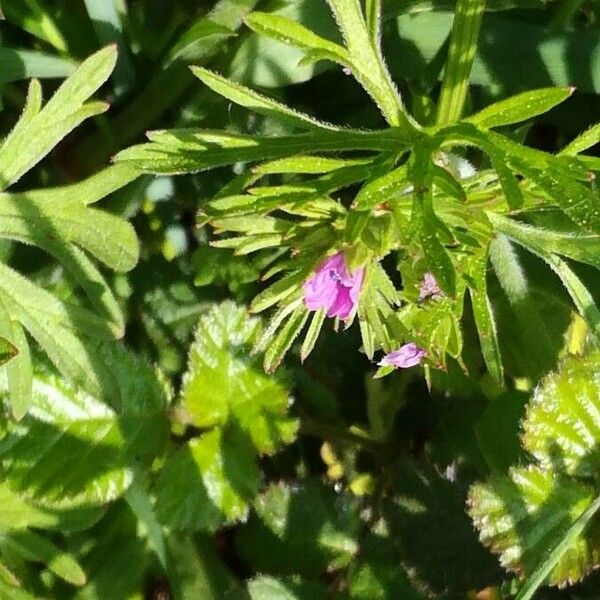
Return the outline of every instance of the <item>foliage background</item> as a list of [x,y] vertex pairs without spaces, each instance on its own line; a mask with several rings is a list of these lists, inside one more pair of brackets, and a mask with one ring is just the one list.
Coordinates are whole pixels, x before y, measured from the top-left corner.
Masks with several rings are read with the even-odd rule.
[[[267,285],[260,278],[269,262],[263,254],[238,255],[210,244],[220,238],[210,227],[197,228],[197,212],[247,167],[239,163],[181,177],[143,174],[110,159],[155,128],[194,127],[265,136],[289,135],[295,128],[275,116],[264,116],[229,102],[198,81],[188,65],[201,65],[324,121],[360,129],[385,128],[382,115],[354,79],[331,62],[299,63],[304,52],[253,32],[242,21],[253,10],[282,14],[327,38],[340,41],[329,6],[320,0],[277,2],[226,0],[200,6],[192,1],[4,0],[0,50],[1,130],[7,136],[23,112],[30,78],[40,79],[45,103],[82,60],[116,42],[119,60],[112,71],[113,51],[103,51],[93,72],[84,73],[79,105],[73,91],[16,141],[0,150],[3,192],[0,196],[0,335],[20,351],[6,366],[6,408],[1,426],[0,597],[17,598],[327,598],[513,597],[521,584],[481,542],[466,508],[469,486],[531,459],[521,447],[520,424],[535,385],[567,355],[577,355],[585,345],[585,327],[562,284],[540,257],[511,246],[526,292],[516,303],[499,276],[489,275],[506,378],[502,386],[488,373],[470,310],[460,320],[468,376],[453,358],[443,370],[411,369],[373,380],[376,367],[362,352],[359,326],[336,332],[326,324],[311,355],[302,364],[298,342],[274,376],[263,373],[262,357],[249,354],[267,321],[245,310]],[[500,130],[510,139],[553,154],[600,119],[600,11],[593,1],[488,0],[464,114],[473,114],[496,101],[533,88],[576,86],[577,92],[549,112]],[[388,66],[410,112],[422,123],[432,118],[453,18],[454,1],[391,0],[383,2],[382,43]],[[593,573],[574,587],[539,589],[539,598],[595,598],[600,576]],[[600,293],[599,273],[584,261],[570,264],[594,300]],[[551,538],[528,565],[528,576],[556,542]],[[487,167],[477,152],[465,151],[477,168]],[[84,104],[90,96],[111,106]],[[349,186],[342,202],[358,192]],[[596,239],[588,251],[598,258]],[[586,369],[598,370],[593,355]],[[597,478],[594,470],[576,476]]]

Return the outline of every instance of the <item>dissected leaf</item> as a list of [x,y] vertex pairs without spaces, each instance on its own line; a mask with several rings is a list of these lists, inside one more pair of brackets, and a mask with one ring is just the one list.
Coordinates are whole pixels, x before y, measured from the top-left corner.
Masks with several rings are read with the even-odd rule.
[[26,115],[27,122],[19,122],[0,147],[0,189],[4,189],[19,178],[40,160],[68,133],[85,119],[105,111],[108,106],[102,103],[85,103],[107,79],[115,66],[116,58],[116,48],[111,46],[100,51],[88,58],[75,72],[70,78],[66,80],[43,108],[30,115]]

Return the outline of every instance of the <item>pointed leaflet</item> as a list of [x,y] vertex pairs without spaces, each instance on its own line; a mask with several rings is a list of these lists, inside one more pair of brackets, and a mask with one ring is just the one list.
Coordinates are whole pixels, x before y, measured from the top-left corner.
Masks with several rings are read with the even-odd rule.
[[489,372],[497,382],[503,382],[503,368],[497,333],[497,326],[491,302],[488,296],[486,277],[488,262],[487,252],[484,256],[475,256],[470,272],[474,285],[469,286],[472,305],[483,356]]
[[[15,194],[0,194],[0,236],[34,244],[44,249],[59,249],[67,242],[75,243],[114,270],[125,271],[132,269],[138,261],[139,250],[137,238],[131,225],[115,215],[86,206],[80,193],[87,188],[83,184],[69,186],[64,190],[50,190],[47,196],[40,190]],[[129,175],[121,180],[121,186],[133,178]],[[99,178],[95,176],[93,180],[101,185]],[[117,185],[109,187],[110,192]]]
[[26,413],[31,402],[32,382],[32,366],[29,345],[21,325],[17,321],[12,320],[3,302],[0,299],[0,334],[11,340],[10,346],[17,354],[9,362],[6,368],[9,390],[9,398],[13,417],[19,421]]
[[599,123],[592,126],[587,130],[576,138],[560,151],[559,155],[574,156],[581,153],[595,145],[600,143],[600,123]]
[[318,35],[296,22],[280,15],[256,11],[246,17],[245,22],[249,28],[261,35],[267,36],[286,44],[293,45],[317,54],[320,58],[327,59],[348,66],[351,62],[349,54],[345,48]]
[[466,121],[483,128],[497,127],[515,124],[545,113],[571,96],[574,90],[570,88],[544,88],[525,92],[493,104],[466,119]]
[[266,350],[263,364],[266,372],[271,373],[279,366],[294,341],[300,333],[309,317],[309,313],[303,304],[293,311],[286,323],[276,335],[269,345]]
[[104,103],[84,103],[109,77],[115,65],[117,54],[115,47],[110,46],[89,57],[59,88],[46,105],[32,116],[27,115],[27,123],[23,126],[17,126],[0,147],[0,189],[4,189],[17,180],[47,154],[60,140],[85,119],[105,111],[107,107]]
[[580,314],[586,321],[591,331],[598,339],[600,336],[600,311],[591,293],[567,262],[555,255],[542,255],[542,257],[549,265],[558,276],[567,290]]
[[290,108],[285,105],[234,82],[230,81],[214,72],[201,67],[192,67],[192,71],[203,83],[222,96],[239,105],[263,115],[272,117],[302,129],[322,128],[336,130],[335,126],[325,123]]
[[[568,229],[560,226],[560,220],[556,220],[556,227],[552,228],[553,212],[548,209],[543,212],[550,217],[539,226],[512,219],[490,211],[486,213],[493,226],[495,231],[502,233],[524,247],[536,253],[558,254],[600,269],[600,235],[585,232],[574,226]],[[554,210],[554,216],[559,211]]]

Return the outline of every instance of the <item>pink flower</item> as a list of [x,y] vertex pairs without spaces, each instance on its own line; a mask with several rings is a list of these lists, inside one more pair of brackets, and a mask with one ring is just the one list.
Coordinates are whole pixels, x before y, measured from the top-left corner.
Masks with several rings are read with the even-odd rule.
[[364,277],[364,268],[358,268],[353,275],[348,270],[343,252],[340,252],[328,258],[320,265],[312,277],[307,280],[303,286],[305,306],[310,310],[326,309],[328,317],[338,317],[342,319],[347,319],[353,311],[357,304]]
[[443,294],[433,274],[429,272],[424,274],[423,280],[419,287],[419,299],[422,301],[430,298],[435,299],[441,298]]
[[418,365],[427,354],[427,352],[413,343],[407,343],[396,350],[385,356],[378,364],[380,366],[392,366],[398,368],[407,368]]

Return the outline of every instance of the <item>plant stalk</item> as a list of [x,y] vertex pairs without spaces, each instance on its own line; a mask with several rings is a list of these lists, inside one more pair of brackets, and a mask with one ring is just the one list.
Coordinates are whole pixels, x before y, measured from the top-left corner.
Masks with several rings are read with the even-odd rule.
[[438,107],[437,124],[444,125],[458,121],[462,114],[467,93],[470,74],[476,53],[478,38],[483,14],[485,7],[485,0],[458,0],[453,25],[448,56],[446,63]]

